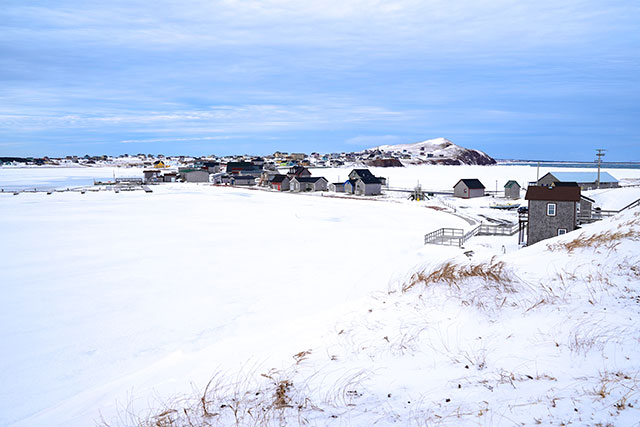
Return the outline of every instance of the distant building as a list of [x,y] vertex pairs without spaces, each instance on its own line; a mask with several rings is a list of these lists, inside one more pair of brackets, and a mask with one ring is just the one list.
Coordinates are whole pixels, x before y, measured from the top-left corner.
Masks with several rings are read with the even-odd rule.
[[209,175],[208,171],[201,169],[181,169],[179,173],[182,179],[186,182],[209,182]]
[[[537,184],[543,186],[549,186],[558,182],[575,182],[584,191],[598,188],[597,182],[598,178],[598,172],[550,172],[541,177],[537,182]],[[615,188],[619,187],[619,181],[607,172],[600,172],[600,188]]]
[[485,186],[477,179],[461,179],[453,186],[454,192],[454,197],[467,198],[484,197]]
[[574,230],[578,227],[577,213],[581,197],[581,188],[575,184],[550,187],[542,186],[529,186],[525,198],[528,202],[528,213],[527,244],[531,245],[545,239],[564,234]]
[[219,173],[220,171],[220,162],[208,161],[203,163],[203,168],[204,168],[210,173]]
[[155,162],[154,161],[153,166],[155,168],[165,168],[168,166],[161,160],[159,160]]
[[290,178],[286,175],[279,174],[274,176],[273,176],[270,182],[270,185],[272,189],[279,191],[289,191],[290,187]]
[[349,189],[353,194],[366,196],[373,195],[377,195],[381,194],[382,181],[377,177],[376,177],[367,169],[353,169],[349,175],[349,180],[345,184],[345,192]]
[[330,183],[328,186],[329,191],[336,192],[344,193],[345,191],[345,183],[343,182],[339,182],[337,183]]
[[504,186],[504,196],[505,198],[516,199],[520,199],[521,187],[515,180],[509,180]]
[[293,192],[301,192],[322,191],[326,191],[328,182],[325,177],[293,177],[290,182],[290,190]]
[[301,166],[292,166],[287,173],[287,175],[290,179],[294,177],[309,177],[311,176],[311,172],[305,167]]
[[238,186],[252,186],[256,185],[256,178],[250,175],[232,175],[231,178],[231,185]]
[[144,171],[143,169],[143,178],[145,183],[149,183],[161,181],[161,179],[162,171],[161,171],[157,169],[148,169],[150,170],[145,169]]
[[176,182],[178,173],[174,172],[167,172],[163,174],[162,178],[163,182]]
[[250,162],[238,161],[240,162],[228,162],[226,166],[226,170],[227,174],[240,175],[238,174],[247,175],[259,176],[261,172],[261,167],[257,167],[257,166]]

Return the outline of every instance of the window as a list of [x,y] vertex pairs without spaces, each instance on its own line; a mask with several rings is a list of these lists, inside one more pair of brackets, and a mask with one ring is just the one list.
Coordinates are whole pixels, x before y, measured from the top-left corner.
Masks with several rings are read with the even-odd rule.
[[556,204],[554,203],[548,203],[547,206],[547,215],[550,216],[555,216],[556,214]]
[[563,235],[567,233],[567,229],[563,228],[559,228],[558,231],[558,236]]

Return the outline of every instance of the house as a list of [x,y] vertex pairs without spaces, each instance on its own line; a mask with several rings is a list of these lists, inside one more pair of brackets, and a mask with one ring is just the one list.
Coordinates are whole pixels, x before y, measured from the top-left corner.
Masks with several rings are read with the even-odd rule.
[[231,178],[231,185],[238,186],[252,186],[256,185],[256,178],[250,175],[232,175]]
[[276,190],[279,191],[289,191],[290,187],[290,178],[286,175],[279,174],[274,176],[273,176],[270,182],[270,184],[271,188]]
[[355,194],[356,188],[357,179],[351,179],[344,182],[344,192],[347,193],[351,194]]
[[509,180],[504,186],[504,197],[507,198],[514,199],[518,199],[520,198],[521,186],[514,180]]
[[344,182],[341,182],[337,183],[330,183],[328,186],[329,191],[335,192],[339,192],[344,193],[345,191],[345,184]]
[[159,160],[155,162],[154,161],[153,166],[155,168],[165,168],[168,166],[161,160]]
[[228,162],[226,168],[227,174],[231,174],[236,175],[240,174],[247,175],[254,175],[259,176],[261,172],[261,169],[256,167],[253,163],[249,162],[240,161],[238,162]]
[[583,190],[589,190],[599,188],[615,188],[619,187],[619,181],[607,172],[600,172],[600,181],[598,186],[598,172],[549,172],[542,177],[537,181],[537,185],[544,186],[549,186],[558,182],[575,182]]
[[528,213],[527,244],[531,245],[545,239],[564,234],[578,228],[577,215],[578,208],[581,197],[581,191],[579,186],[574,184],[549,187],[541,186],[529,186],[525,198],[528,202]]
[[186,182],[209,182],[209,172],[205,170],[201,169],[194,169],[186,168],[180,170],[179,173],[182,179]]
[[210,173],[219,173],[220,171],[220,162],[209,161],[203,163],[203,168],[207,170]]
[[484,197],[485,186],[477,179],[461,179],[453,186],[454,192],[454,197],[467,198]]
[[326,191],[328,182],[324,177],[292,177],[290,183],[290,190],[294,192],[324,191]]
[[287,175],[290,179],[294,177],[309,177],[311,176],[311,172],[305,167],[299,166],[292,166],[287,173]]
[[352,194],[368,196],[371,195],[377,195],[381,194],[382,182],[380,178],[376,177],[367,169],[353,169],[349,175],[349,186],[345,181],[345,191],[346,193],[348,188]]

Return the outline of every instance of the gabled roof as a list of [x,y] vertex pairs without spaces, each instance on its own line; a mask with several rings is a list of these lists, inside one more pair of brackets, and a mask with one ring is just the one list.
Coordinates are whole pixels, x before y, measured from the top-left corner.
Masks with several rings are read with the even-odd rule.
[[517,181],[513,180],[509,180],[504,186],[504,188],[511,188],[515,186],[520,187],[520,186]]
[[375,178],[375,176],[367,169],[363,169],[353,169],[349,175],[351,175],[355,173],[359,178],[363,178],[368,177]]
[[381,183],[380,179],[372,175],[370,176],[366,176],[360,177],[360,179],[363,183],[368,184],[381,184]]
[[[588,183],[592,183],[596,182],[598,176],[597,172],[550,172],[549,174],[556,178],[557,180],[567,182]],[[600,183],[616,183],[619,181],[607,172],[600,172]]]
[[477,179],[460,179],[454,186],[454,187],[458,185],[461,182],[465,184],[469,189],[485,189],[485,186]]
[[291,179],[293,180],[294,179],[298,181],[299,182],[314,183],[322,179],[326,180],[327,182],[326,178],[322,177],[295,177]]
[[273,176],[270,182],[273,183],[280,183],[284,182],[285,179],[289,179],[290,178],[286,175],[278,174]]
[[298,174],[304,172],[305,170],[308,171],[308,170],[306,167],[302,166],[291,166],[288,173],[291,174]]
[[527,200],[550,201],[570,201],[579,202],[581,195],[580,188],[576,186],[557,186],[553,187],[539,186],[529,186],[525,198]]

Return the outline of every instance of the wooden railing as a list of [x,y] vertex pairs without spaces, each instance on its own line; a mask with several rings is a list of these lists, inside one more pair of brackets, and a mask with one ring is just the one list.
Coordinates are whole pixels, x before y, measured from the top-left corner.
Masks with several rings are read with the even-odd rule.
[[519,224],[491,225],[493,224],[481,224],[465,233],[463,229],[449,228],[442,228],[426,234],[424,237],[424,244],[434,244],[456,246],[462,247],[469,239],[476,235],[495,236],[511,236],[518,232],[519,228]]

